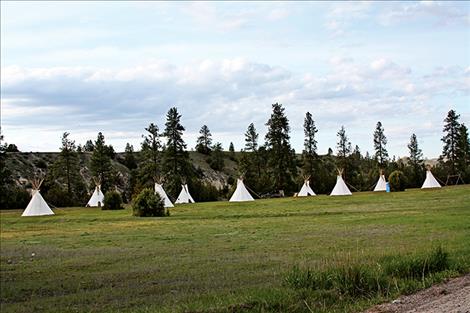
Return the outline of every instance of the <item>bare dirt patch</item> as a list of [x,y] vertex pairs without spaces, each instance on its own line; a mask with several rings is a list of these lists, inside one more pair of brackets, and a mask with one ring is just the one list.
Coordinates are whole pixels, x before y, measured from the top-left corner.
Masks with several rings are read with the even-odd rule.
[[470,313],[470,273],[464,276],[450,280],[446,282],[421,291],[415,294],[401,297],[389,303],[378,305],[363,313],[450,313]]

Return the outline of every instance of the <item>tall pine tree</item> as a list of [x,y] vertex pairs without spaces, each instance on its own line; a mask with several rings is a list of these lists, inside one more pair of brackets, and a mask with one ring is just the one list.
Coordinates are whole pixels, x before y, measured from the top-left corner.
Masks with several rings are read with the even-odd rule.
[[408,145],[409,153],[409,160],[408,164],[410,168],[411,172],[411,181],[409,182],[411,187],[418,187],[422,181],[424,177],[424,163],[422,151],[419,147],[417,137],[414,133],[411,135],[410,142]]
[[203,125],[199,131],[200,135],[197,140],[196,151],[197,151],[204,154],[210,154],[211,150],[212,140],[212,135],[207,125]]
[[343,125],[339,131],[338,131],[337,135],[339,139],[338,143],[337,144],[337,156],[338,162],[337,160],[338,166],[339,168],[346,169],[348,164],[347,159],[347,158],[350,154],[352,150],[351,142],[349,140],[346,134],[344,126]]
[[296,175],[295,152],[291,147],[290,142],[290,129],[288,120],[284,112],[284,107],[280,104],[276,103],[272,105],[273,111],[266,125],[269,128],[265,137],[268,156],[268,165],[270,173],[272,177],[273,185],[276,190],[282,190],[289,191],[295,188],[292,177]]
[[187,180],[191,179],[192,175],[192,170],[189,161],[189,154],[186,150],[186,144],[182,137],[183,132],[185,129],[181,123],[181,116],[178,112],[176,107],[172,107],[168,112],[166,116],[167,120],[165,124],[166,127],[163,135],[166,137],[167,141],[164,152],[163,165],[163,171],[165,178],[165,188],[170,195],[176,196],[181,187],[181,183],[183,178]]
[[458,169],[460,173],[465,175],[465,180],[467,181],[470,175],[470,140],[467,128],[465,124],[461,124],[459,131],[459,140],[457,146],[457,161]]
[[54,176],[58,178],[63,178],[67,187],[67,191],[69,195],[74,195],[73,184],[82,179],[80,175],[79,159],[76,150],[75,141],[68,138],[69,134],[68,132],[64,132],[61,140],[62,144],[59,155],[54,167],[55,171]]
[[105,143],[105,137],[100,131],[94,144],[93,155],[92,153],[90,168],[93,176],[101,179],[101,187],[104,193],[109,189],[114,182],[113,171],[110,156],[109,158],[108,149]]
[[459,116],[454,110],[450,110],[447,116],[444,121],[445,123],[443,130],[444,134],[442,140],[444,144],[441,160],[444,161],[445,158],[447,163],[452,174],[456,174],[456,169],[458,165],[458,146],[460,134],[460,125],[458,121]]
[[318,131],[316,127],[313,119],[311,113],[307,112],[304,121],[304,148],[302,156],[303,158],[303,168],[304,174],[309,176],[313,176],[315,172],[314,167],[317,160],[317,142],[315,138],[315,135]]
[[131,143],[126,143],[124,154],[124,159],[122,163],[129,169],[132,170],[137,168],[137,162],[134,154],[134,150],[133,145],[129,144]]
[[160,171],[161,155],[162,145],[160,139],[161,133],[160,135],[158,126],[151,122],[148,127],[144,129],[147,131],[146,135],[141,135],[144,139],[141,145],[141,149],[143,158],[143,161],[141,169],[141,182],[144,186],[146,185],[153,184],[153,179],[160,176]]
[[384,133],[384,129],[381,122],[379,121],[376,126],[373,137],[373,140],[375,152],[375,159],[378,163],[381,168],[385,168],[387,162],[389,158],[388,153],[386,149],[387,140],[385,135]]

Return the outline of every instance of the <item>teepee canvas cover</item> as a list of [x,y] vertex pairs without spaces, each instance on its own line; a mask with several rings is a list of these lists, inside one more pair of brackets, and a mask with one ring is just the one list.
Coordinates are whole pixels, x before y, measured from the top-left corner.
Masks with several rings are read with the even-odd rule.
[[34,181],[33,184],[33,188],[32,197],[27,207],[24,211],[22,215],[23,216],[35,216],[50,215],[54,215],[54,213],[47,204],[41,195],[39,190],[41,183],[42,185],[42,180],[40,181]]
[[309,182],[309,177],[307,177],[304,179],[304,183],[301,189],[297,195],[298,196],[300,197],[305,196],[316,196],[316,195],[311,188]]
[[237,182],[237,186],[235,191],[229,201],[232,202],[252,201],[254,201],[253,197],[251,195],[246,188],[244,184],[242,179],[238,179]]
[[174,206],[164,190],[161,184],[160,184],[156,182],[155,185],[155,193],[158,193],[162,200],[163,199],[164,201],[164,207],[174,207]]
[[187,184],[183,184],[182,187],[182,189],[175,203],[179,203],[177,204],[184,203],[195,203],[194,199],[192,197],[189,192],[189,190]]
[[89,207],[99,207],[103,206],[104,202],[104,196],[101,190],[101,184],[100,180],[96,179],[93,179],[95,183],[95,189],[93,193],[86,206]]
[[333,196],[337,196],[352,195],[351,191],[349,189],[344,181],[342,177],[342,170],[338,170],[338,172],[336,184],[333,189],[330,195]]
[[382,171],[381,170],[380,175],[379,180],[378,180],[374,189],[374,193],[376,191],[386,191],[386,183],[385,176],[384,176]]
[[441,186],[437,180],[435,178],[431,172],[430,169],[427,169],[426,176],[426,178],[421,188],[423,189],[428,188],[441,188]]

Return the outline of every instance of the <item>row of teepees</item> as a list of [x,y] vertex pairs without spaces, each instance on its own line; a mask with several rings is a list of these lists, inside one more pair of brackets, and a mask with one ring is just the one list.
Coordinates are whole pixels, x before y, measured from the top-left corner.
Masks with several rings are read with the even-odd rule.
[[[27,207],[21,216],[31,216],[54,215],[54,213],[40,194],[40,188],[43,180],[36,179],[32,181],[32,197]],[[237,186],[235,191],[229,201],[233,202],[254,201],[254,199],[245,186],[241,177],[237,181]],[[95,189],[90,199],[86,205],[90,207],[99,207],[103,204],[104,196],[101,190],[101,181],[94,178]],[[352,195],[342,176],[342,170],[338,170],[337,181],[330,195],[335,196]],[[189,192],[188,185],[184,183],[181,191],[176,201],[177,204],[186,203],[196,203]],[[163,188],[161,182],[156,180],[155,185],[155,191],[164,201],[164,207],[175,207]],[[426,174],[426,178],[421,188],[440,188],[441,186],[428,168]],[[304,177],[304,183],[297,196],[316,196],[310,185],[309,181],[310,177]],[[386,191],[386,181],[383,173],[381,170],[379,178],[375,186],[374,191]]]

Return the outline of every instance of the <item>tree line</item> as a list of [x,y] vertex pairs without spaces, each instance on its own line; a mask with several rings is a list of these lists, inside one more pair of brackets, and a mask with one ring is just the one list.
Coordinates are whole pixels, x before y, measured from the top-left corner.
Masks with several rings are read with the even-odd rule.
[[[304,120],[304,146],[301,155],[297,154],[290,144],[290,125],[282,104],[276,103],[272,105],[272,112],[266,124],[267,130],[263,143],[253,122],[249,124],[245,133],[245,146],[237,154],[231,142],[228,151],[224,151],[221,142],[214,143],[208,125],[202,125],[195,149],[204,156],[212,169],[220,171],[224,169],[226,157],[238,163],[239,175],[244,177],[245,183],[259,195],[290,195],[298,191],[305,177],[310,177],[311,185],[316,193],[329,193],[334,185],[338,168],[342,169],[346,181],[356,191],[372,190],[381,169],[387,174],[400,170],[406,180],[406,188],[420,187],[425,177],[424,159],[415,134],[411,134],[408,146],[410,156],[398,160],[388,155],[384,126],[378,121],[373,136],[374,153],[363,155],[357,145],[353,146],[347,135],[345,127],[341,126],[337,134],[336,155],[330,147],[326,155],[319,155],[317,151],[317,128],[312,114],[307,111]],[[87,201],[93,186],[88,187],[80,172],[86,160],[85,155],[91,153],[90,170],[93,176],[100,178],[103,192],[120,185],[125,201],[129,201],[144,188],[152,188],[155,181],[164,182],[164,188],[173,200],[177,197],[183,183],[187,183],[196,201],[208,201],[229,197],[237,177],[230,177],[227,185],[220,190],[203,181],[204,173],[191,162],[183,136],[185,129],[181,122],[181,115],[174,106],[167,113],[164,128],[161,132],[156,123],[150,123],[145,129],[140,146],[140,152],[136,152],[131,144],[127,143],[123,155],[118,157],[112,146],[106,144],[104,135],[99,132],[95,141],[89,140],[82,146],[70,139],[68,131],[63,134],[59,156],[49,169],[42,190],[46,199],[57,206],[83,205]],[[467,126],[459,121],[460,116],[452,109],[444,119],[443,152],[433,170],[438,179],[445,180],[448,175],[459,175],[466,182],[470,181],[470,146]],[[17,203],[29,200],[27,194],[13,183],[11,174],[4,164],[9,152],[17,147],[5,143],[0,146],[0,182],[0,208],[22,207]],[[129,179],[125,179],[113,165],[113,159],[130,170]]]

